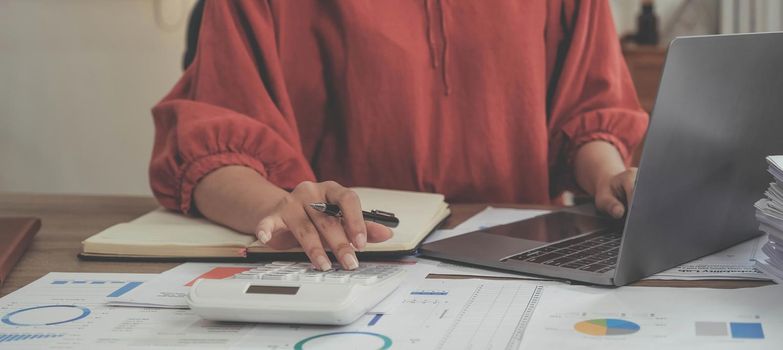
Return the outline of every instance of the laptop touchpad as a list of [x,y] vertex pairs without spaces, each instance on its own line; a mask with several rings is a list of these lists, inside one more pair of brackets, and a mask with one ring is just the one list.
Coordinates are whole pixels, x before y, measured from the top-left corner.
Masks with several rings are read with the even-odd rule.
[[611,220],[602,218],[561,211],[539,216],[529,219],[495,227],[483,230],[481,232],[497,235],[546,243],[558,241],[585,234],[603,230],[613,227],[616,223]]

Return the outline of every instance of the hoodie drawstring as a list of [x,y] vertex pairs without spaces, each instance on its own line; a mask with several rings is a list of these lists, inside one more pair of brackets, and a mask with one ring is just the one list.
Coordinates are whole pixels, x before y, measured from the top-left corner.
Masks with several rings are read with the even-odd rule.
[[[448,57],[447,53],[448,47],[448,40],[446,22],[446,17],[443,8],[443,0],[435,0],[435,4],[432,0],[425,0],[427,37],[430,53],[431,62],[433,69],[440,68],[440,73],[445,95],[449,95],[450,91],[449,78],[447,68]],[[441,50],[437,53],[436,30],[440,31]],[[432,22],[437,20],[440,24],[436,27]],[[433,13],[433,12],[437,12],[437,19]]]

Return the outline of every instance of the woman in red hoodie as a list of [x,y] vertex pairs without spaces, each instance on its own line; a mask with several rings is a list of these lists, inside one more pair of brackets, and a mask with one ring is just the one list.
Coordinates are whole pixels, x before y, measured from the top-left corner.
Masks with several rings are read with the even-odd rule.
[[[564,190],[583,191],[594,196],[598,207],[616,217],[624,216],[624,201],[632,195],[635,169],[627,167],[631,154],[645,133],[648,117],[640,107],[622,56],[606,0],[487,1],[423,0],[324,1],[320,0],[239,0],[206,2],[195,59],[173,90],[153,110],[156,134],[150,172],[152,190],[162,205],[189,214],[199,213],[216,222],[256,236],[271,247],[283,249],[300,244],[315,266],[326,270],[332,266],[323,248],[329,247],[345,268],[357,267],[355,252],[369,243],[388,239],[392,233],[383,226],[362,221],[357,195],[343,186],[364,186],[444,193],[451,202],[515,202],[548,204]],[[339,203],[345,216],[340,220],[317,213],[305,205],[314,202]]]

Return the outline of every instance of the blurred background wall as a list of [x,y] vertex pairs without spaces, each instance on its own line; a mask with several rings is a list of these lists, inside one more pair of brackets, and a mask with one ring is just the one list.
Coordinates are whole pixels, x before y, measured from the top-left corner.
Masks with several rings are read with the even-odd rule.
[[[0,0],[0,191],[26,192],[148,195],[147,166],[152,145],[153,127],[149,110],[172,86],[180,76],[186,24],[193,0]],[[780,30],[783,6],[779,0],[658,0],[653,3],[659,37],[659,45],[625,45],[624,50],[645,108],[651,109],[667,42],[676,35],[681,35]],[[610,0],[620,36],[634,37],[643,0]]]
[[147,167],[152,145],[153,127],[149,110],[173,85],[180,75],[187,17],[194,0],[0,0],[0,191],[110,194],[148,194]]

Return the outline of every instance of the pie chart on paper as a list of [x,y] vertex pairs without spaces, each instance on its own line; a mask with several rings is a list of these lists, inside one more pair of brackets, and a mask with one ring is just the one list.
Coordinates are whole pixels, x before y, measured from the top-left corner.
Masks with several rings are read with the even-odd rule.
[[575,324],[574,328],[577,332],[593,336],[607,336],[628,335],[636,333],[640,330],[640,326],[634,322],[618,319],[613,319],[595,319],[582,321]]

